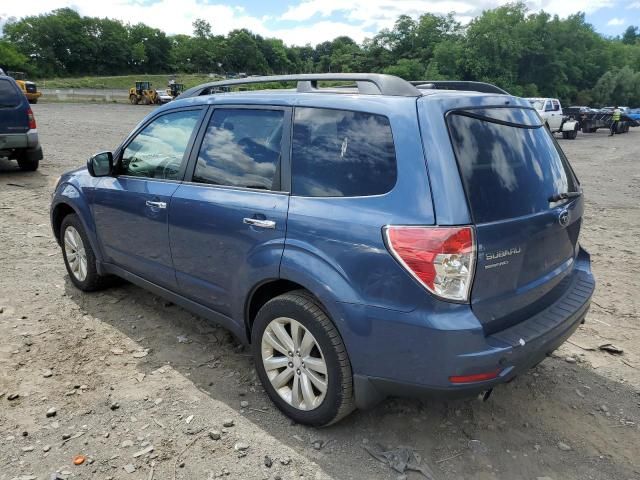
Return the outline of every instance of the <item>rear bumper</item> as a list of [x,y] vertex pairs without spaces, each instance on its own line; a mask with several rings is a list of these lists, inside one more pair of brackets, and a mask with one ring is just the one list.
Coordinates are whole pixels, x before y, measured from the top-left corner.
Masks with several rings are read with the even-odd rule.
[[[583,321],[587,313],[595,286],[595,281],[591,273],[589,255],[581,249],[569,285],[562,296],[553,304],[529,319],[509,328],[491,335],[484,335],[481,329],[441,330],[426,327],[420,332],[413,326],[407,330],[403,348],[396,348],[393,357],[383,355],[378,357],[385,362],[362,367],[356,359],[354,370],[354,382],[356,405],[360,408],[366,408],[389,396],[433,396],[450,398],[471,396],[508,381],[536,365],[568,339]],[[450,383],[449,377],[484,373],[499,370],[497,378],[486,381],[461,384]],[[404,324],[398,323],[394,333],[402,335]],[[389,375],[389,364],[396,366],[394,375]],[[388,374],[375,375],[376,370]],[[416,352],[422,344],[424,350]]]
[[22,133],[0,134],[0,150],[25,149],[33,149],[39,147],[39,142],[37,129],[31,129],[26,132]]

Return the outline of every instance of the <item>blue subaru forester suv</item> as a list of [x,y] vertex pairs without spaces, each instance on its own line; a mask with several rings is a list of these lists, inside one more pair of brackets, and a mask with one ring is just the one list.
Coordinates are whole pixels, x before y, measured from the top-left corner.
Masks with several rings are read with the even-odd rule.
[[[580,185],[565,156],[530,104],[491,85],[471,82],[408,82],[392,76],[368,74],[304,75],[254,78],[201,85],[148,115],[114,152],[95,154],[85,168],[63,175],[55,189],[50,218],[72,283],[86,292],[105,286],[110,275],[121,277],[222,325],[251,347],[260,379],[275,405],[297,422],[319,426],[336,422],[355,408],[369,406],[389,395],[441,394],[464,395],[486,391],[529,369],[564,342],[585,318],[595,285],[587,252],[578,245],[584,206]],[[294,82],[296,89],[231,92],[239,83]]]

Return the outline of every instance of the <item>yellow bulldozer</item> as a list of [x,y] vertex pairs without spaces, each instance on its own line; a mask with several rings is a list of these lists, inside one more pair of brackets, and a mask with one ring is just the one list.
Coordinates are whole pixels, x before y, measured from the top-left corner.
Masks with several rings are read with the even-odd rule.
[[152,89],[152,85],[151,82],[145,81],[137,81],[134,87],[130,88],[129,95],[130,103],[133,105],[142,104],[147,105],[154,104],[158,103],[158,96],[156,90]]
[[8,71],[7,75],[15,79],[18,85],[25,95],[31,104],[36,104],[42,93],[38,91],[36,83],[26,80],[26,74],[23,72],[16,72]]
[[184,91],[184,84],[176,83],[169,83],[167,90],[168,94],[175,99],[178,96]]

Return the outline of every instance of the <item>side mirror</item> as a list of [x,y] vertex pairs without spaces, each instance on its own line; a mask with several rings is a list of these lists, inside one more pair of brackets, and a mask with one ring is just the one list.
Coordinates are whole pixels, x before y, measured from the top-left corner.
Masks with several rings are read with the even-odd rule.
[[96,177],[110,176],[113,172],[113,156],[112,152],[102,152],[96,154],[89,158],[87,162],[87,169],[91,176]]

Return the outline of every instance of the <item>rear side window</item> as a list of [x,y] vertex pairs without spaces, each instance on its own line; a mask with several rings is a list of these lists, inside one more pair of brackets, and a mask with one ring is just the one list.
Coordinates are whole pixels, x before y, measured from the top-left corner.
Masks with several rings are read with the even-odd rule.
[[456,111],[448,115],[447,119],[449,131],[473,218],[476,223],[491,222],[540,212],[550,209],[549,197],[555,194],[576,191],[577,182],[565,158],[533,110],[503,108],[499,109],[477,109],[465,111]]
[[324,197],[344,197],[377,195],[389,192],[396,183],[397,172],[395,152],[389,120],[385,116],[359,112],[313,108],[296,108],[294,120],[292,148],[292,194],[301,196]]
[[217,185],[272,190],[280,190],[280,166],[281,148],[284,120],[284,110],[244,109],[216,109],[213,114],[202,144],[193,176],[193,182]]
[[18,105],[20,100],[16,89],[12,83],[6,80],[0,80],[0,108],[5,107],[14,107]]

